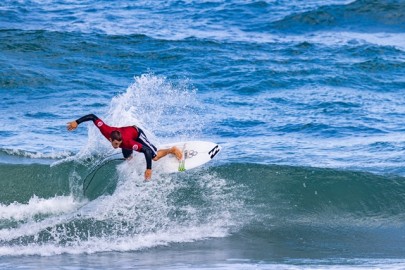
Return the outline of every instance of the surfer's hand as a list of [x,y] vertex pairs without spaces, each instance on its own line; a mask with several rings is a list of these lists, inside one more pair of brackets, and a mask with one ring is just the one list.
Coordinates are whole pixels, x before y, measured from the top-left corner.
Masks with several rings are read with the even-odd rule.
[[69,122],[68,121],[67,126],[68,131],[72,131],[76,129],[78,125],[76,121],[71,121],[73,122]]
[[145,180],[148,181],[151,179],[152,174],[152,170],[151,169],[147,169],[145,172]]

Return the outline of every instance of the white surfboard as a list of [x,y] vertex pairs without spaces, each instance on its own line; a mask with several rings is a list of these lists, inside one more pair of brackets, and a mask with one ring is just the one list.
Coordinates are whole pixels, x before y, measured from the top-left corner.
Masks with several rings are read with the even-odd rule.
[[174,155],[168,155],[162,158],[158,161],[153,163],[154,168],[162,172],[166,173],[170,173],[184,171],[192,169],[200,166],[208,162],[212,159],[221,151],[221,147],[217,144],[212,142],[202,141],[187,141],[185,142],[180,142],[161,145],[158,149],[169,148],[175,146],[179,147],[183,153],[183,158],[180,162]]

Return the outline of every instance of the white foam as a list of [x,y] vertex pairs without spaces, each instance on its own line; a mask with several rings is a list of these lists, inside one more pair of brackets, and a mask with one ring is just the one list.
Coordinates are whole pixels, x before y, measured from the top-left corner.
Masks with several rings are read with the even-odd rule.
[[[105,120],[109,125],[120,126],[136,125],[142,128],[147,135],[150,141],[155,144],[159,141],[158,136],[163,137],[170,137],[170,140],[179,140],[183,138],[189,138],[199,134],[204,124],[199,115],[201,104],[198,102],[195,89],[186,80],[175,85],[164,77],[151,74],[145,74],[135,78],[134,83],[129,86],[125,92],[113,98],[108,111],[105,116]],[[93,138],[98,131],[94,127],[88,135]],[[170,115],[170,121],[168,121],[167,115]]]
[[48,199],[40,198],[34,195],[26,204],[22,203],[15,202],[8,205],[0,204],[0,219],[6,219],[21,220],[30,219],[38,215],[43,215],[47,214],[56,215],[63,213],[69,212],[73,210],[78,206],[78,202],[74,200],[73,196],[58,196]]
[[50,152],[46,153],[36,152],[25,151],[20,149],[2,149],[5,153],[9,155],[14,156],[24,157],[32,159],[56,159],[65,158],[71,156],[73,153],[69,151],[65,150],[54,150]]
[[174,242],[179,243],[191,242],[208,238],[219,237],[225,237],[229,232],[225,229],[221,230],[223,231],[212,229],[212,224],[208,224],[203,226],[193,227],[183,227],[169,228],[168,230],[128,236],[108,236],[101,238],[93,237],[88,240],[75,242],[66,245],[51,243],[33,243],[26,245],[13,245],[0,247],[0,256],[40,255],[45,256],[57,255],[66,253],[71,254],[77,254],[101,252],[112,251],[118,251],[122,252],[129,251],[135,251],[158,246],[167,245]]
[[[240,215],[242,208],[240,200],[234,196],[230,185],[224,180],[214,175],[206,173],[198,174],[198,178],[190,183],[176,177],[179,175],[165,176],[154,173],[152,182],[143,182],[144,164],[138,160],[132,160],[116,166],[120,178],[114,194],[100,197],[88,203],[83,202],[77,203],[70,197],[57,197],[46,200],[34,197],[26,204],[15,203],[8,206],[0,206],[1,219],[18,219],[24,222],[17,227],[0,229],[0,239],[3,244],[0,248],[0,256],[38,255],[45,256],[65,253],[74,254],[90,253],[106,251],[131,251],[175,243],[190,242],[213,237],[223,237],[228,235],[230,229],[238,225],[241,221],[235,217],[237,208]],[[179,204],[172,195],[182,189],[196,188],[205,202],[203,207],[192,200],[188,202],[183,200]],[[26,244],[12,244],[19,239],[28,239]],[[51,215],[40,220],[33,218],[39,214]],[[45,241],[41,240],[44,234],[49,235],[49,239]],[[81,224],[93,224],[88,227],[81,228]],[[95,228],[101,224],[109,224],[105,227]],[[181,211],[174,216],[175,211]]]
[[[68,221],[75,216],[74,211],[81,206],[86,203],[86,201],[78,202],[71,196],[58,196],[48,199],[38,198],[37,196],[33,196],[27,204],[18,203],[16,202],[9,205],[0,205],[0,218],[4,220],[18,221],[23,223],[17,227],[13,228],[5,228],[0,230],[0,240],[5,241],[10,241],[10,240],[25,236],[34,236],[41,232],[44,229],[58,225]],[[44,215],[41,219],[36,218],[39,215]]]
[[294,35],[285,37],[286,41],[292,41],[299,42],[306,41],[317,44],[321,44],[333,47],[334,46],[342,46],[342,44],[352,45],[355,44],[371,44],[379,46],[389,46],[394,47],[401,50],[405,50],[405,33],[387,33],[383,32],[369,33],[337,31],[335,32],[316,32],[308,34],[302,35]]

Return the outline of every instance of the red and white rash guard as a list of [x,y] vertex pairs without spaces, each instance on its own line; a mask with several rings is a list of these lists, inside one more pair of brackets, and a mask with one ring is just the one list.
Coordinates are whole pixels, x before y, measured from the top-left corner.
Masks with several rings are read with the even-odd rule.
[[130,149],[136,151],[141,152],[142,148],[142,144],[141,143],[136,141],[138,139],[139,135],[138,129],[133,126],[119,127],[113,127],[108,125],[104,123],[101,119],[97,118],[97,119],[93,121],[94,123],[99,129],[102,134],[106,139],[110,139],[110,135],[112,131],[119,131],[121,134],[122,138],[122,142],[120,146],[120,148],[126,149]]
[[157,149],[154,145],[150,143],[145,134],[141,129],[135,126],[117,127],[113,127],[106,124],[103,121],[93,114],[89,114],[82,117],[76,120],[77,124],[87,121],[92,121],[99,129],[103,136],[109,140],[111,137],[111,131],[117,131],[121,132],[122,142],[119,147],[121,148],[124,158],[128,158],[132,153],[133,149],[135,151],[144,153],[147,167],[147,169],[151,169],[152,165],[152,160],[157,154]]

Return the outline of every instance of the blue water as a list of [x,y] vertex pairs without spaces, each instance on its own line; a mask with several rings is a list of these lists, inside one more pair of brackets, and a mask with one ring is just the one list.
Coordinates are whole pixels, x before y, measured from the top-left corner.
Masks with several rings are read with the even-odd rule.
[[[157,269],[345,269],[349,268],[400,269],[405,266],[405,154],[404,120],[405,112],[405,1],[394,0],[228,1],[88,1],[4,0],[0,4],[0,180],[0,269],[105,269],[118,268]],[[66,132],[66,123],[92,112],[112,125],[140,125],[156,145],[175,141],[194,140],[214,141],[222,146],[222,152],[205,167],[182,174],[163,175],[156,172],[151,182],[143,182],[143,156],[138,154],[132,162],[105,161],[119,156],[91,124],[84,123],[74,132]],[[83,184],[93,177],[88,194],[82,194]]]

